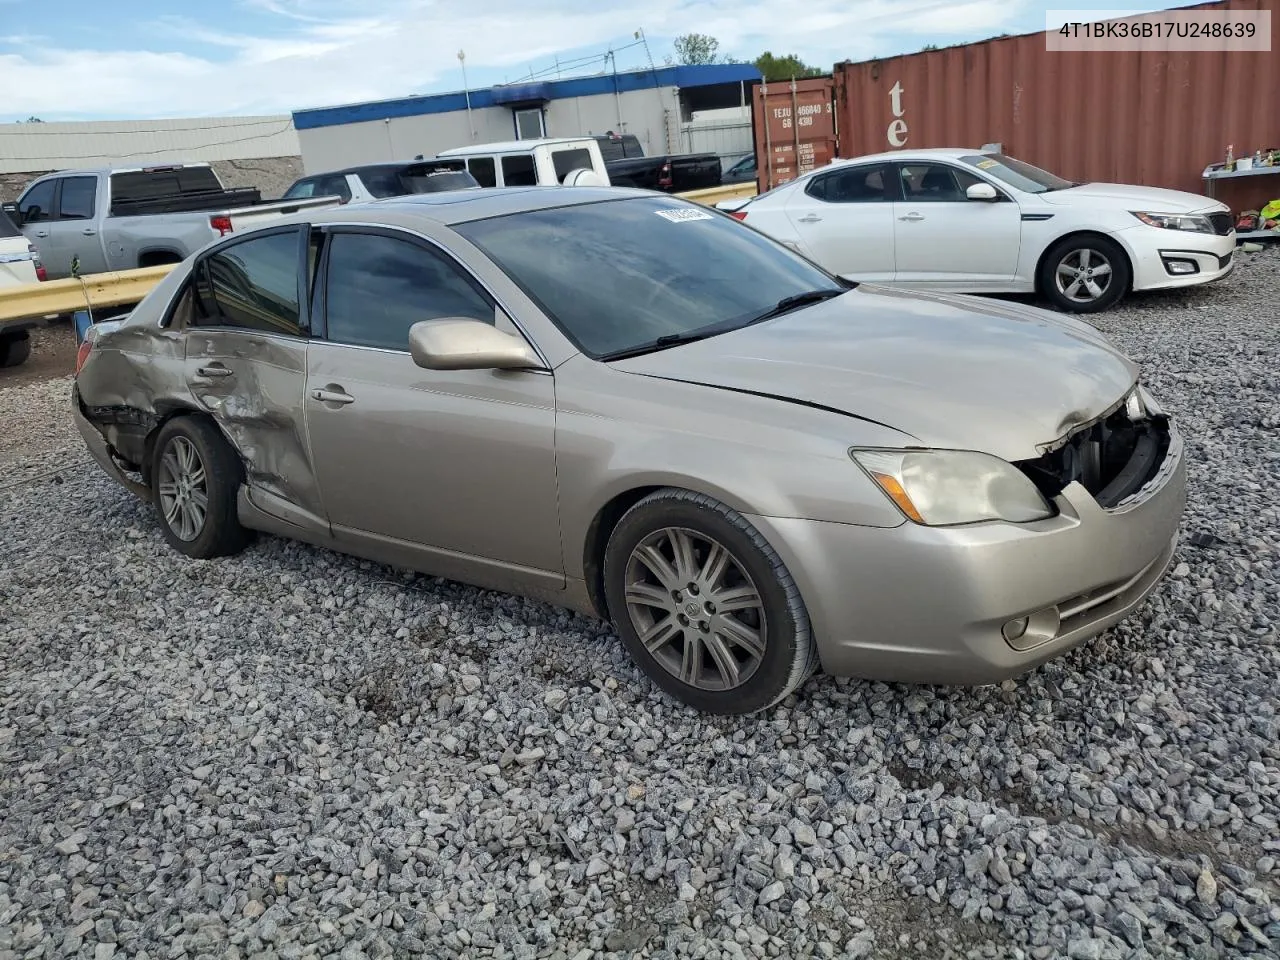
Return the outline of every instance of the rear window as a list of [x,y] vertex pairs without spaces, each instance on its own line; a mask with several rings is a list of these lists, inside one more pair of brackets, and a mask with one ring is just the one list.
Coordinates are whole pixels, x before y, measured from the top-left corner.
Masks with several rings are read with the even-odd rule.
[[591,151],[583,148],[554,150],[551,155],[557,180],[563,183],[568,174],[579,169],[593,170]]
[[111,198],[113,203],[210,192],[220,192],[223,188],[211,167],[184,167],[180,168],[162,168],[111,174]]
[[644,156],[643,149],[636,135],[624,135],[612,137],[604,135],[595,138],[598,144],[603,158],[606,162],[620,159],[640,157]]

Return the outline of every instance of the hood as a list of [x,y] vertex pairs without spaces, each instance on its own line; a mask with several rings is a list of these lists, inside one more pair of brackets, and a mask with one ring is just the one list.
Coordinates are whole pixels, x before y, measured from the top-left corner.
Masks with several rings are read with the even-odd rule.
[[1134,185],[1099,183],[1087,183],[1078,187],[1038,194],[1037,199],[1052,205],[1070,205],[1084,203],[1124,209],[1158,213],[1186,213],[1228,209],[1225,205],[1208,197],[1187,192]]
[[1119,402],[1136,381],[1137,368],[1093,327],[1069,317],[1023,306],[963,296],[900,291],[863,284],[843,295],[771,320],[704,340],[609,364],[625,372],[759,394],[823,407],[892,427],[931,447],[979,450],[1010,460],[1027,459],[1080,424],[1091,421]]

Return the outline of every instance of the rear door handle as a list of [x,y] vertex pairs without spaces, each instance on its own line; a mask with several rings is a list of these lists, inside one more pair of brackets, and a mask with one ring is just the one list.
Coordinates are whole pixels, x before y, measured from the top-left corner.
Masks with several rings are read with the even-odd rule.
[[805,223],[812,223],[821,222],[822,218],[814,214],[810,214],[803,217],[798,218],[798,222]]
[[196,370],[200,376],[210,378],[225,378],[233,376],[233,371],[220,364],[200,367]]
[[344,405],[354,402],[355,398],[340,390],[326,389],[316,389],[311,392],[311,397],[320,402]]
[[97,232],[95,229],[90,228],[86,228],[81,232],[85,236],[95,236]]
[[49,236],[48,230],[42,230],[40,231],[36,231],[35,235],[36,237],[45,238]]
[[913,213],[897,218],[901,221],[914,222],[923,221],[925,217],[917,213],[913,212]]

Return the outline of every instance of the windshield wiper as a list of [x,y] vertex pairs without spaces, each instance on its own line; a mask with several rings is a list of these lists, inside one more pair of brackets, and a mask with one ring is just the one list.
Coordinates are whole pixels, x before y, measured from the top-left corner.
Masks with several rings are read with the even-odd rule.
[[839,289],[825,288],[805,292],[783,298],[768,310],[750,319],[747,323],[752,324],[763,322],[791,311],[800,307],[824,301],[843,294],[848,289]]
[[613,361],[642,355],[702,340],[769,319],[803,306],[823,301],[845,293],[854,286],[851,282],[847,288],[839,289],[829,288],[808,291],[783,298],[770,309],[745,321],[735,319],[680,333],[664,335],[643,344],[601,355],[598,359],[605,361]]

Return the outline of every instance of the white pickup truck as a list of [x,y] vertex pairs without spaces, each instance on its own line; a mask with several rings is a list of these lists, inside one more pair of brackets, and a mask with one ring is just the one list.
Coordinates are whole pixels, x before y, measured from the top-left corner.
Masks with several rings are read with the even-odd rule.
[[16,202],[3,207],[35,247],[50,279],[176,263],[218,237],[264,225],[274,219],[304,209],[338,205],[336,196],[263,202],[256,188],[227,189],[207,162],[136,167],[60,171],[37,178],[28,185]]

